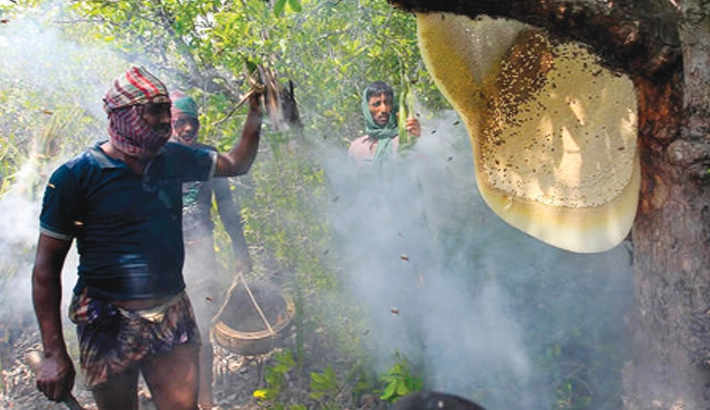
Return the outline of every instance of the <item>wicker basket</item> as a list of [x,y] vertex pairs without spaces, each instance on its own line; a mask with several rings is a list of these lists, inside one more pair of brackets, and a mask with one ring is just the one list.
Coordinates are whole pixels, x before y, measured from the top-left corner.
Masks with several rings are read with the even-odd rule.
[[[255,283],[246,285],[245,281],[241,285],[233,287],[227,295],[223,308],[215,319],[211,332],[213,340],[222,347],[234,353],[242,355],[256,355],[268,353],[280,344],[291,325],[295,310],[294,301],[271,283]],[[258,310],[254,305],[254,299],[259,306]],[[269,326],[265,324],[264,319],[268,320]]]

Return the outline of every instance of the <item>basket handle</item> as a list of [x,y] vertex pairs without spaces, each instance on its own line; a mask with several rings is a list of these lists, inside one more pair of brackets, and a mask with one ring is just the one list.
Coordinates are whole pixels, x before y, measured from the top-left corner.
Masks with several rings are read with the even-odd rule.
[[239,279],[241,279],[250,298],[253,304],[260,316],[269,332],[271,336],[275,336],[276,332],[274,331],[255,298],[250,288],[243,275],[242,271],[239,271],[234,277],[231,285],[226,294],[224,299],[217,313],[213,318],[213,322],[220,317],[227,304],[231,297],[231,295],[235,288],[237,287]]

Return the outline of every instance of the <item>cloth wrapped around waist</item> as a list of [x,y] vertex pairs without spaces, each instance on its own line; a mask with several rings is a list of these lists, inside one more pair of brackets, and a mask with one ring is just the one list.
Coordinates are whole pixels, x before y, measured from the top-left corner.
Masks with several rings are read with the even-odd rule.
[[163,321],[168,310],[180,302],[186,295],[184,291],[178,293],[171,297],[165,302],[151,308],[131,310],[117,306],[109,301],[91,298],[84,293],[74,296],[71,303],[69,311],[69,318],[73,323],[78,324],[90,325],[103,318],[112,317],[118,313],[129,319],[142,319],[150,322],[157,323]]
[[164,303],[148,309],[130,310],[117,306],[109,301],[94,299],[83,293],[73,297],[69,311],[69,319],[77,325],[81,366],[87,387],[92,387],[105,382],[113,375],[122,373],[148,355],[167,354],[178,345],[187,344],[200,345],[200,335],[189,299],[185,292],[179,292]]

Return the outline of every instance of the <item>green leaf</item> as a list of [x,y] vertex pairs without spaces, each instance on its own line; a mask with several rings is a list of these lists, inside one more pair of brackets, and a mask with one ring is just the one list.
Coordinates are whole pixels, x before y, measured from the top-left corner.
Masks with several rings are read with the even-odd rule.
[[386,386],[386,387],[382,395],[381,394],[381,399],[386,400],[392,399],[396,392],[397,384],[396,382],[393,382]]
[[257,64],[254,62],[246,58],[245,63],[247,70],[247,72],[250,74],[256,71],[257,69]]
[[407,80],[406,75],[403,75],[402,88],[399,101],[398,124],[400,151],[405,149],[411,146],[413,142],[410,137],[406,129],[406,122],[411,113],[413,97],[411,89],[411,83]]
[[277,0],[274,6],[273,11],[274,9],[274,14],[277,18],[282,16],[284,12],[285,6],[287,0]]
[[320,384],[324,384],[327,380],[327,378],[323,375],[316,373],[311,373],[311,378],[313,383]]
[[408,145],[408,134],[406,128],[407,110],[405,102],[406,101],[404,93],[400,97],[397,118],[398,124],[398,128],[399,140],[400,146]]
[[302,10],[302,6],[300,2],[300,0],[288,0],[289,7],[295,12],[301,12]]
[[396,392],[399,397],[403,396],[409,393],[411,391],[410,390],[406,384],[402,382],[401,383],[397,383],[397,385]]

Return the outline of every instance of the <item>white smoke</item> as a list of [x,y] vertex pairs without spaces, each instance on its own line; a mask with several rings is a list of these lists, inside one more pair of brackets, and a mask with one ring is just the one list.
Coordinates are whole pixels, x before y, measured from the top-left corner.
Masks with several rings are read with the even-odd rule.
[[[117,59],[107,48],[85,45],[64,38],[57,26],[61,21],[59,9],[51,5],[40,8],[22,10],[21,6],[15,6],[15,13],[4,14],[0,30],[0,85],[8,101],[2,105],[3,126],[0,131],[8,157],[18,162],[19,170],[11,175],[3,175],[5,186],[0,201],[0,228],[4,234],[0,237],[0,299],[3,303],[0,313],[7,325],[23,326],[33,319],[31,299],[31,273],[36,242],[38,238],[40,204],[46,181],[56,166],[104,135],[96,132],[105,128],[105,117],[101,104],[101,98],[109,82],[109,71],[114,71]],[[63,311],[65,311],[76,276],[76,254],[73,248],[67,259],[63,275]]]
[[[393,351],[399,351],[425,366],[427,387],[471,398],[492,409],[513,408],[536,410],[553,406],[556,385],[539,387],[540,380],[553,379],[536,361],[542,349],[569,338],[567,334],[585,325],[574,322],[594,309],[578,292],[591,288],[598,293],[595,300],[622,315],[630,284],[628,257],[622,250],[596,255],[574,255],[545,245],[505,224],[489,210],[477,191],[470,142],[455,113],[449,113],[442,118],[422,120],[423,134],[412,151],[383,173],[370,169],[359,169],[343,155],[329,162],[327,169],[333,189],[341,196],[331,222],[346,260],[347,286],[366,309],[371,328],[367,334],[373,340],[382,372],[393,364]],[[528,300],[538,301],[539,306],[520,306]],[[550,282],[551,276],[569,283]],[[548,294],[548,286],[554,286],[554,293]]]

